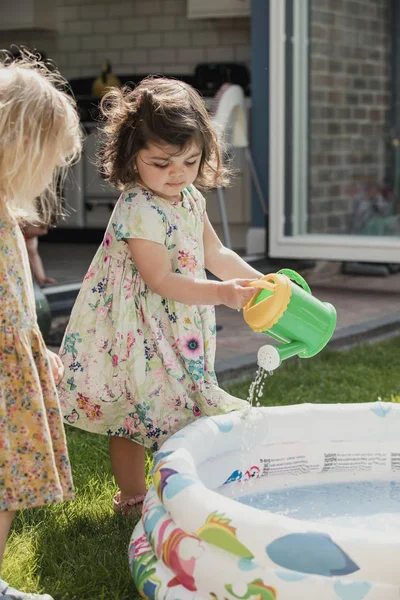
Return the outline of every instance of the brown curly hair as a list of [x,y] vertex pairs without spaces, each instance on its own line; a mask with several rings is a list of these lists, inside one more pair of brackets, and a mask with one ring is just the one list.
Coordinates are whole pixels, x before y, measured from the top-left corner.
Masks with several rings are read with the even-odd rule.
[[113,89],[106,93],[101,102],[101,113],[105,120],[103,131],[104,137],[100,157],[101,169],[103,177],[123,192],[137,181],[138,176],[134,169],[134,159],[140,150],[147,147],[148,142],[177,146],[182,149],[195,141],[202,150],[198,174],[194,184],[203,191],[228,184],[231,171],[228,165],[223,162],[223,145],[213,128],[203,100],[194,88],[182,81],[163,77],[147,77],[133,89],[127,86],[120,89]]

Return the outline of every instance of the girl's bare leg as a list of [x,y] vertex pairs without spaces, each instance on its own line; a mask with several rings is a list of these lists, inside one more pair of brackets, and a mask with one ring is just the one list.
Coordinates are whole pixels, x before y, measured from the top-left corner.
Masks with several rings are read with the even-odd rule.
[[142,494],[146,494],[145,471],[145,448],[142,446],[126,438],[113,436],[109,438],[109,448],[112,470],[117,483],[121,492],[120,500],[124,501]]
[[[9,586],[4,580],[0,579],[0,598],[15,599],[23,599],[21,598],[40,600],[53,600],[52,597],[47,594],[42,595],[40,594],[28,594],[17,590]],[[8,536],[9,531],[15,512],[3,511],[5,512],[0,512],[0,567],[2,561]]]
[[9,531],[15,512],[3,511],[5,512],[0,512],[0,568],[1,566]]

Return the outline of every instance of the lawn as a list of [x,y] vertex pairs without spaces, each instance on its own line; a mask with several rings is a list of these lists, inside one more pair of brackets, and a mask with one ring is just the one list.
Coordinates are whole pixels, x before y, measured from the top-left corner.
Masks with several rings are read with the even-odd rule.
[[[127,547],[135,522],[131,520],[114,515],[111,509],[113,495],[116,489],[111,472],[107,447],[107,439],[67,427],[67,434],[77,496],[74,502],[23,512],[17,516],[7,547],[2,576],[14,586],[25,590],[51,593],[56,600],[134,600],[139,598],[130,577],[127,558]],[[289,359],[267,381],[261,401],[262,405],[279,405],[309,402],[315,403],[338,402],[371,402],[380,397],[384,400],[400,399],[400,382],[399,371],[400,338],[373,345],[364,345],[345,352],[324,352],[310,360]],[[250,381],[228,386],[230,392],[243,398],[247,397]],[[149,456],[148,467],[152,464]]]

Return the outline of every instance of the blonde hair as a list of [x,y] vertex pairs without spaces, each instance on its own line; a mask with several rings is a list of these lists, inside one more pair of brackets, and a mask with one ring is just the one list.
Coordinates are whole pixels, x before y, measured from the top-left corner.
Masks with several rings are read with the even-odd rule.
[[65,175],[66,169],[80,154],[82,138],[78,116],[73,98],[65,92],[66,82],[56,69],[52,69],[37,56],[25,50],[20,51],[20,57],[15,60],[7,52],[0,63],[0,208],[7,210],[14,216],[29,222],[49,223],[56,213],[61,214],[61,205],[57,199],[57,191]]

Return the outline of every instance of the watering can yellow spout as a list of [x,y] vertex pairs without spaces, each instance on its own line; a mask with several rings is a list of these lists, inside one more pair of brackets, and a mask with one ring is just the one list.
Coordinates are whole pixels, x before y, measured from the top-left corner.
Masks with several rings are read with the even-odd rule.
[[283,269],[277,273],[269,274],[250,284],[259,290],[244,307],[243,312],[244,318],[248,325],[255,331],[265,333],[282,344],[278,346],[263,346],[260,350],[258,356],[259,365],[271,371],[278,367],[284,359],[297,355],[301,358],[309,358],[321,351],[330,340],[336,327],[336,309],[330,304],[319,300],[313,296],[307,282],[297,273],[289,269]]

